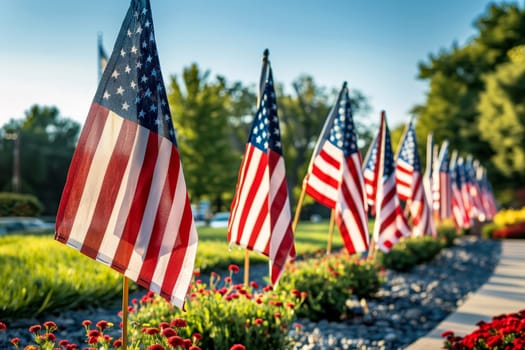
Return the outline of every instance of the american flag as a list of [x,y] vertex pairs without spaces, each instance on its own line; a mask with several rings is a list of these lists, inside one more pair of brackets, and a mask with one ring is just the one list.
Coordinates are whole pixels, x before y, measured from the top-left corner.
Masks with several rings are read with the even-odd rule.
[[407,130],[402,140],[399,149],[396,165],[396,183],[398,195],[401,200],[407,201],[413,224],[413,232],[414,236],[421,236],[427,234],[435,235],[436,233],[433,223],[432,212],[425,194],[421,169],[421,165],[417,148],[417,142],[413,123],[411,119],[407,127]]
[[377,182],[378,176],[377,158],[378,152],[378,136],[377,134],[371,143],[367,152],[364,162],[364,166],[363,173],[365,185],[365,196],[367,207],[371,212],[371,215],[375,215],[375,209],[376,191],[378,186]]
[[481,192],[481,196],[484,210],[487,220],[492,220],[494,216],[495,216],[497,212],[497,208],[495,199],[493,193],[491,184],[488,180],[485,167],[479,166],[477,169],[477,174],[476,174],[478,181],[480,185]]
[[364,199],[364,183],[361,168],[361,158],[358,150],[350,100],[347,86],[345,82],[331,111],[328,116],[312,157],[306,179],[305,191],[320,203],[335,210],[335,220],[343,239],[346,248],[350,254],[367,251],[369,243],[369,237]]
[[276,98],[271,67],[268,67],[268,75],[261,98],[261,102],[254,118],[244,157],[240,169],[235,195],[232,203],[228,231],[228,240],[230,244],[235,244],[269,257],[271,283],[275,286],[285,266],[287,259],[295,257],[294,238],[291,223],[291,216],[283,155],[281,142]]
[[469,222],[473,218],[471,215],[474,209],[473,208],[474,204],[471,196],[470,187],[468,179],[468,173],[467,175],[466,165],[463,157],[458,157],[456,163],[457,172],[458,180],[458,184],[460,185],[460,189],[463,206],[469,218]]
[[380,250],[387,252],[404,236],[410,236],[410,228],[402,210],[396,189],[395,170],[394,158],[391,145],[390,134],[386,120],[385,112],[383,111],[381,115],[381,122],[379,131],[376,139],[377,145],[376,162],[372,171],[377,174],[377,186],[375,190],[376,196],[375,200],[376,216],[373,236]]
[[433,178],[434,202],[434,210],[437,210],[439,219],[448,219],[451,215],[452,207],[451,194],[451,185],[449,169],[449,156],[448,141],[443,141],[438,157]]
[[426,162],[425,171],[423,177],[423,181],[426,197],[432,213],[433,211],[433,186],[432,181],[433,171],[433,167],[435,159],[434,150],[435,149],[433,139],[433,133],[429,133],[427,136],[426,153]]
[[56,239],[109,266],[142,286],[159,294],[178,307],[182,307],[192,276],[198,240],[177,147],[175,135],[160,68],[154,34],[150,4],[148,0],[132,0],[111,56],[95,96],[71,163],[56,219]]
[[457,151],[453,151],[450,162],[451,185],[452,199],[452,216],[455,223],[456,227],[465,229],[471,227],[471,221],[467,210],[464,205],[461,190],[461,169],[458,165],[458,158]]
[[479,165],[479,160],[474,160],[470,155],[467,159],[467,177],[469,185],[470,192],[473,204],[473,212],[471,213],[471,217],[478,220],[482,222],[486,220],[485,216],[486,217],[481,199],[481,190],[479,184],[477,180],[476,172]]

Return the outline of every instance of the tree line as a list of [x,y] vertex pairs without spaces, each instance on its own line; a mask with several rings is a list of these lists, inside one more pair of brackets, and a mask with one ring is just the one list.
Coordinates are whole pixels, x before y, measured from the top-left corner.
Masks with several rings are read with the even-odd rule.
[[[525,74],[525,10],[514,4],[491,5],[475,22],[476,35],[463,46],[453,43],[450,48],[432,54],[419,64],[419,79],[428,81],[429,87],[425,102],[413,108],[412,112],[416,117],[416,130],[420,151],[424,153],[426,136],[431,130],[437,142],[449,140],[451,148],[473,156],[485,165],[500,202],[511,204],[516,200],[515,189],[522,187],[525,182]],[[168,97],[177,134],[177,139],[190,198],[195,202],[202,199],[210,200],[215,211],[228,209],[233,193],[242,156],[255,110],[257,95],[255,86],[247,86],[240,82],[230,82],[223,76],[214,76],[194,63],[184,69],[181,75],[170,76]],[[55,214],[80,128],[77,122],[61,116],[57,107],[35,106],[29,108],[23,119],[12,119],[2,127],[2,135],[19,135],[20,191],[35,194],[44,203],[46,215]],[[298,196],[316,140],[339,87],[323,87],[318,85],[312,76],[302,75],[293,82],[291,92],[286,91],[283,85],[277,85],[278,108],[281,124],[283,151],[286,160],[288,184],[292,192],[292,200]],[[374,118],[368,118],[369,105],[362,92],[355,88],[350,94],[363,154],[377,126]],[[16,142],[6,136],[0,139],[0,191],[13,191],[12,172],[14,162]],[[404,126],[399,126],[393,133],[392,141],[395,146]]]

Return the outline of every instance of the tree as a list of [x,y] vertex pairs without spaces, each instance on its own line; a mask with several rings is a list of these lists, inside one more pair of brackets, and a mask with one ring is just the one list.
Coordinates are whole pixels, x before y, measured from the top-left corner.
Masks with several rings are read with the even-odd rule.
[[171,90],[168,97],[177,131],[177,137],[178,147],[180,152],[188,190],[192,201],[196,201],[207,198],[215,201],[216,212],[222,210],[224,205],[224,195],[233,193],[238,169],[240,162],[240,154],[234,149],[229,124],[231,98],[225,79],[219,76],[212,82],[209,78],[209,71],[201,72],[195,63],[183,71],[181,84],[176,76],[171,76]]
[[[505,183],[508,190],[522,186],[525,182],[525,102],[523,98],[525,94],[525,61],[522,56],[512,62],[499,65],[496,71],[485,76],[486,90],[481,94],[478,109],[480,114],[478,129],[482,139],[489,143],[494,151],[492,159],[494,166],[508,179]],[[525,48],[521,45],[521,51]]]
[[[418,117],[416,127],[418,141],[423,148],[428,132],[433,131],[437,144],[447,138],[452,148],[466,154],[471,154],[490,169],[498,170],[491,163],[496,150],[491,145],[486,138],[482,138],[477,126],[480,118],[479,104],[481,95],[486,89],[484,76],[497,70],[499,65],[507,63],[509,59],[507,52],[513,47],[525,43],[525,38],[522,34],[525,30],[525,12],[515,4],[489,5],[485,14],[479,17],[475,24],[478,34],[463,47],[453,44],[450,50],[442,50],[436,55],[429,55],[429,61],[419,65],[419,78],[428,80],[430,85],[426,103],[415,107],[413,111]],[[488,174],[494,179],[505,179],[506,175],[497,171]],[[499,180],[495,187],[499,185]]]
[[[34,194],[44,204],[44,215],[54,215],[57,209],[69,166],[75,147],[80,127],[78,123],[70,119],[61,117],[59,111],[56,107],[52,107],[33,105],[25,114],[25,118],[20,120],[12,120],[2,127],[3,134],[15,134],[19,142],[20,188],[21,192]],[[13,153],[14,142],[3,139],[2,144],[2,150],[0,154],[0,163],[3,169],[12,169],[14,164]],[[3,190],[12,190],[11,183],[11,172],[3,172],[0,176],[0,185]]]

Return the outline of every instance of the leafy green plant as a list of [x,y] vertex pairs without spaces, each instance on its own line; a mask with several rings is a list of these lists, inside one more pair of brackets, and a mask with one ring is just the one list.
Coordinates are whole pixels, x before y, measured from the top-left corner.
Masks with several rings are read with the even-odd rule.
[[0,192],[0,217],[9,216],[39,216],[43,210],[43,206],[39,200],[35,196],[28,194],[20,194],[16,193]]
[[438,238],[442,240],[444,243],[446,247],[450,247],[454,245],[454,240],[458,237],[458,233],[452,221],[448,220],[449,221],[444,221],[440,223],[440,224],[437,228],[437,232]]
[[[158,327],[164,322],[183,317],[187,322],[187,327],[180,330],[179,335],[185,337],[190,337],[195,333],[201,334],[202,338],[199,343],[202,348],[209,349],[227,349],[236,344],[243,344],[249,349],[288,349],[292,347],[292,340],[289,335],[289,330],[297,310],[306,296],[297,290],[289,293],[285,291],[275,292],[268,286],[261,290],[257,284],[253,282],[248,286],[233,283],[233,274],[239,271],[238,265],[230,265],[229,275],[223,279],[213,272],[208,285],[199,280],[192,284],[188,300],[185,305],[186,312],[177,309],[163,299],[151,293],[146,294],[140,301],[133,301],[133,307],[130,316],[130,321],[136,330],[142,327]],[[135,333],[135,337],[140,335]]]
[[327,319],[332,320],[338,320],[346,316],[346,301],[353,295],[363,298],[369,297],[377,291],[383,281],[378,266],[372,262],[344,253],[338,253],[315,259],[310,259],[293,263],[285,271],[279,282],[279,288],[289,291],[300,290],[306,292],[308,296],[305,300],[303,306],[297,310],[298,315],[313,320]]
[[428,236],[422,236],[424,237],[407,238],[402,240],[392,248],[392,250],[387,253],[379,252],[376,257],[378,263],[386,268],[398,271],[407,271],[419,264],[431,260],[443,248],[443,243],[438,239]]

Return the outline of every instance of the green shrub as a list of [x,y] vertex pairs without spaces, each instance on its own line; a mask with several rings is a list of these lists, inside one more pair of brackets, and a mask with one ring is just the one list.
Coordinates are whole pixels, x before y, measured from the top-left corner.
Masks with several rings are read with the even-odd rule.
[[458,238],[458,234],[456,229],[452,221],[445,221],[440,223],[440,224],[437,228],[437,232],[438,238],[442,240],[444,243],[446,247],[450,247],[454,245],[454,241],[457,236]]
[[187,321],[187,326],[179,330],[179,336],[190,338],[195,332],[203,335],[198,345],[203,349],[228,349],[235,344],[242,344],[248,349],[292,349],[293,342],[289,335],[289,329],[295,316],[295,312],[305,297],[298,291],[287,293],[286,291],[274,292],[268,286],[261,291],[253,281],[249,287],[232,283],[232,272],[238,271],[238,267],[233,264],[230,268],[230,275],[221,281],[220,276],[214,273],[210,279],[209,286],[201,281],[197,281],[192,285],[189,296],[185,305],[186,313],[174,307],[159,296],[149,293],[139,301],[134,301],[133,308],[129,319],[136,333],[131,336],[138,339],[142,336],[138,331],[142,326],[153,327],[158,327],[164,322],[169,323],[175,319],[183,317]]
[[399,271],[408,271],[417,265],[431,260],[439,253],[443,246],[443,243],[438,239],[428,236],[403,239],[397,244],[387,253],[379,252],[376,257],[378,263],[388,269]]
[[373,263],[345,253],[339,253],[316,259],[309,259],[304,261],[296,262],[288,267],[280,279],[279,288],[289,291],[298,290],[307,292],[308,296],[301,307],[297,310],[298,316],[316,320],[324,319],[333,320],[339,320],[346,315],[346,302],[353,294],[361,298],[368,297],[377,292],[383,280],[378,267]]
[[493,222],[491,222],[486,224],[482,226],[482,237],[488,239],[493,238],[493,232],[500,228],[503,227]]
[[0,192],[0,217],[13,216],[39,216],[42,212],[43,206],[40,202],[35,196],[28,194],[9,193],[5,192]]

